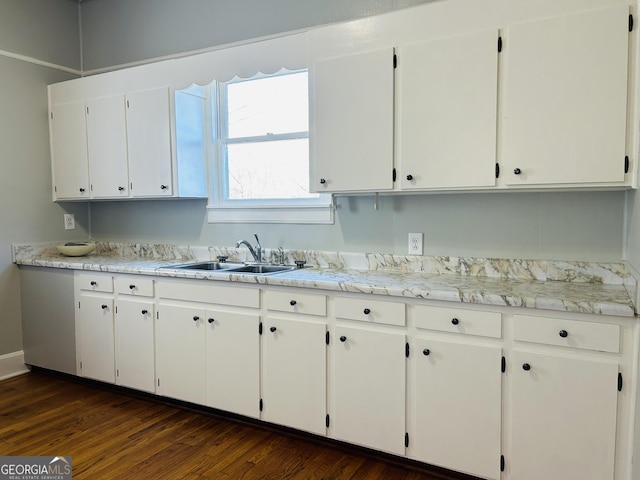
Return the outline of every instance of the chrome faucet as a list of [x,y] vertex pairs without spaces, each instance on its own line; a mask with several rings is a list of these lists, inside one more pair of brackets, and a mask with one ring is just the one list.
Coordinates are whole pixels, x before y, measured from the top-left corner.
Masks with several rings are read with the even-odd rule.
[[257,244],[254,249],[247,240],[240,240],[235,244],[236,248],[241,247],[239,246],[244,245],[248,248],[256,263],[262,263],[262,248],[257,234],[254,234]]

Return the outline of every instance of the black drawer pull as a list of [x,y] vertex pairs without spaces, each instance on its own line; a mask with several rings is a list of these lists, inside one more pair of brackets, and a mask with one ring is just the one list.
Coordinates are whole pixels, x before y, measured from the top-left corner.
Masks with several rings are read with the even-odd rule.
[[531,367],[530,364],[526,363],[525,362],[522,366],[523,370],[528,371],[532,368]]
[[564,330],[560,330],[559,335],[560,337],[565,338],[568,336],[568,332],[567,331],[563,329]]
[[363,312],[365,315],[369,315],[371,312],[372,311],[368,308],[365,308],[363,311]]
[[292,300],[288,303],[292,306],[294,306],[298,303],[297,302],[296,300]]
[[90,284],[92,286],[97,286],[97,282],[95,281],[91,281]]
[[458,325],[459,323],[459,319],[455,318],[454,317],[451,321],[452,324],[454,325]]
[[277,330],[277,328],[275,326],[271,326],[273,327],[270,327],[270,331],[272,332],[276,332]]
[[144,315],[146,315],[148,312],[148,310],[144,309],[140,311],[142,312],[141,313]]
[[427,348],[426,347],[423,351],[423,355],[428,356],[430,355],[430,350]]
[[198,316],[193,316],[193,320],[197,322],[198,320],[199,322],[200,317]]
[[208,318],[208,323],[210,324],[214,323],[215,319],[214,321],[214,318]]
[[345,342],[347,339],[347,337],[343,335],[344,336],[340,336],[340,340],[341,342]]

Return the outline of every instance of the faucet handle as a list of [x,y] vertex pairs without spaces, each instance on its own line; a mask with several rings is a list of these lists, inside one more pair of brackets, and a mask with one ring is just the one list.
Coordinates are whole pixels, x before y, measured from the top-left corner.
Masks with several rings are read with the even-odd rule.
[[257,233],[254,233],[254,236],[259,247],[260,247],[260,243]]

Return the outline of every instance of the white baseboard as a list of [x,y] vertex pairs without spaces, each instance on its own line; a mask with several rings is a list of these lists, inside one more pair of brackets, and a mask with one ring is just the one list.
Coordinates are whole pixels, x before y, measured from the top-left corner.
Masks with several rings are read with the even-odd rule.
[[15,376],[29,372],[29,371],[24,362],[24,352],[21,351],[0,355],[0,380],[2,380]]

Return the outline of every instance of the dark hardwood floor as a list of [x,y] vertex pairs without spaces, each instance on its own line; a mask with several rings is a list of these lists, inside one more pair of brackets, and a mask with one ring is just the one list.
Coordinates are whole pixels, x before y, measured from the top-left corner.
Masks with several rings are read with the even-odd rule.
[[452,477],[443,472],[426,473],[413,465],[399,464],[390,459],[373,456],[366,451],[320,441],[292,433],[168,404],[70,378],[63,378],[41,371],[32,372],[0,382],[0,455],[44,455],[73,456],[73,479],[219,479],[223,480],[258,479],[291,479],[300,480],[323,479],[437,480],[470,477]]

